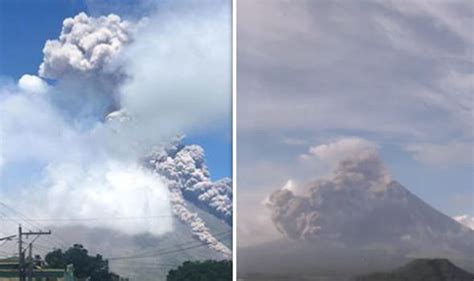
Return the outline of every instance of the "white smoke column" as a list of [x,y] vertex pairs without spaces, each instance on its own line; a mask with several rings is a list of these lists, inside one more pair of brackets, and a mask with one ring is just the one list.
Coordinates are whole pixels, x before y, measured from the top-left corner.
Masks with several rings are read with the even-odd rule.
[[160,14],[150,18],[134,36],[135,40],[121,55],[122,60],[119,64],[128,66],[124,69],[129,78],[120,89],[121,108],[129,115],[138,119],[140,124],[136,126],[134,135],[141,135],[143,130],[148,138],[155,130],[162,134],[168,131],[170,136],[180,132],[188,134],[198,130],[205,130],[209,124],[218,124],[230,117],[231,83],[231,37],[230,10],[225,8],[211,8],[207,11],[201,7],[195,11],[179,13]]
[[[56,227],[66,225],[83,224],[93,228],[106,228],[131,235],[142,233],[149,233],[155,235],[159,235],[172,231],[172,215],[168,188],[157,175],[136,164],[123,163],[109,160],[106,164],[101,163],[97,166],[81,167],[71,163],[50,166],[45,170],[45,175],[34,192],[24,190],[14,207],[24,210],[29,210],[29,214],[40,214],[51,215],[55,220],[48,222],[47,217],[45,223],[52,224]],[[48,202],[48,204],[42,205],[25,206],[31,202]]]
[[[36,219],[45,220],[43,224],[61,225],[82,224],[91,227],[106,227],[129,234],[148,233],[159,235],[172,230],[172,216],[168,188],[157,175],[147,170],[136,160],[113,154],[109,146],[113,133],[106,124],[99,125],[93,131],[80,131],[64,120],[61,114],[48,101],[48,92],[33,92],[42,83],[25,83],[21,78],[17,89],[3,89],[0,98],[0,110],[2,114],[0,125],[1,149],[0,154],[2,161],[0,168],[0,197],[2,201]],[[2,231],[14,231],[15,224],[9,224]]]

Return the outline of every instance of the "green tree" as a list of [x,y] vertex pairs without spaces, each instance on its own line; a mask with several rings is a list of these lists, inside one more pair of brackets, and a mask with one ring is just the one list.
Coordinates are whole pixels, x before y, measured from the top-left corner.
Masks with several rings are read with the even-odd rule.
[[228,260],[221,261],[210,260],[206,261],[193,261],[195,262],[188,261],[184,263],[176,269],[170,270],[167,276],[167,281],[228,281],[232,280],[232,262]]
[[75,244],[64,252],[59,249],[52,251],[44,257],[48,268],[63,268],[65,269],[68,264],[72,264],[74,267],[74,276],[78,278],[90,278],[91,281],[109,281],[113,280],[113,275],[109,270],[108,261],[103,259],[102,255],[90,256],[87,250],[81,244]]

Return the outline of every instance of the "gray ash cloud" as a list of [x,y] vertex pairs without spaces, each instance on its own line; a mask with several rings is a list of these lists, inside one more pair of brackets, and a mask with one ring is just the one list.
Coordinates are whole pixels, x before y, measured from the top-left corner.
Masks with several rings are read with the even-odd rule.
[[203,148],[197,145],[184,145],[180,137],[170,144],[158,150],[145,159],[148,167],[160,175],[166,183],[170,192],[170,201],[173,212],[181,221],[190,226],[194,236],[202,242],[208,244],[209,247],[221,253],[226,257],[230,257],[232,253],[230,249],[216,238],[212,233],[205,220],[200,217],[198,213],[192,211],[188,203],[190,203],[224,221],[230,226],[232,226],[232,210],[233,206],[232,199],[232,181],[228,178],[224,178],[217,181],[212,181],[209,172],[205,163],[205,156]]
[[205,163],[205,156],[203,148],[198,145],[183,145],[181,137],[171,144],[148,157],[148,161],[152,168],[167,179],[171,185],[176,185],[182,190],[184,198],[192,202],[199,207],[225,221],[227,224],[232,225],[232,182],[230,178],[225,178],[215,181],[211,180],[209,171]]
[[84,13],[80,13],[74,17],[66,18],[63,22],[62,29],[59,38],[54,40],[48,40],[43,48],[44,57],[39,69],[39,73],[42,77],[58,79],[70,75],[76,75],[80,73],[96,72],[101,71],[115,58],[125,45],[132,41],[132,36],[135,24],[122,20],[119,16],[112,14],[96,18],[90,17]]
[[381,243],[388,246],[410,245],[418,247],[422,245],[435,245],[439,248],[460,251],[466,247],[472,247],[473,236],[472,231],[436,210],[411,193],[396,181],[392,180],[387,170],[375,150],[369,150],[341,160],[329,178],[316,180],[299,187],[288,185],[283,188],[272,193],[268,198],[266,204],[271,211],[271,217],[278,230],[290,238],[298,240],[314,241],[319,240],[328,240],[349,245],[365,245]]

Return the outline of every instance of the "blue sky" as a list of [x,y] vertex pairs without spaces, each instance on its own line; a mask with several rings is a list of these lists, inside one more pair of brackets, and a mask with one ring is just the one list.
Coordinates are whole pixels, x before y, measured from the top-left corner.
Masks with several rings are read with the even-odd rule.
[[[2,42],[8,42],[8,44],[2,43],[0,47],[0,75],[18,79],[25,73],[36,74],[43,57],[42,51],[46,40],[56,38],[59,34],[62,22],[67,17],[75,16],[78,12],[86,10],[86,5],[81,1],[70,1],[66,0],[54,1],[19,1],[7,0],[0,2],[0,25]],[[27,10],[24,5],[28,6]]]
[[[43,58],[42,50],[47,39],[56,39],[60,32],[62,23],[65,18],[74,16],[83,11],[96,16],[114,12],[125,18],[139,18],[146,10],[144,5],[135,5],[136,1],[88,1],[58,0],[24,1],[2,0],[0,4],[0,36],[2,43],[0,47],[0,76],[5,79],[17,80],[24,74],[37,74],[38,68]],[[197,143],[204,147],[207,157],[207,163],[213,179],[231,176],[232,157],[231,152],[231,112],[228,108],[228,121],[221,122],[204,133],[186,136],[186,143]]]

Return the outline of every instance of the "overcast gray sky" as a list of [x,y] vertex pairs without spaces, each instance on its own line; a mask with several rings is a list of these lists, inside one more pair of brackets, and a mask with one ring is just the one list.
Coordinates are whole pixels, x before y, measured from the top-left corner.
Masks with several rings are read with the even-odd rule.
[[[310,0],[306,1],[266,0],[238,0],[237,55],[238,191],[239,245],[261,242],[275,235],[261,202],[268,193],[283,186],[288,179],[303,181],[326,175],[333,160],[349,149],[337,144],[345,140],[364,140],[375,146],[394,178],[434,207],[451,216],[463,214],[474,215],[473,170],[473,129],[474,35],[474,4],[470,1],[340,1]],[[311,149],[325,144],[334,149],[324,159],[312,157]]]

